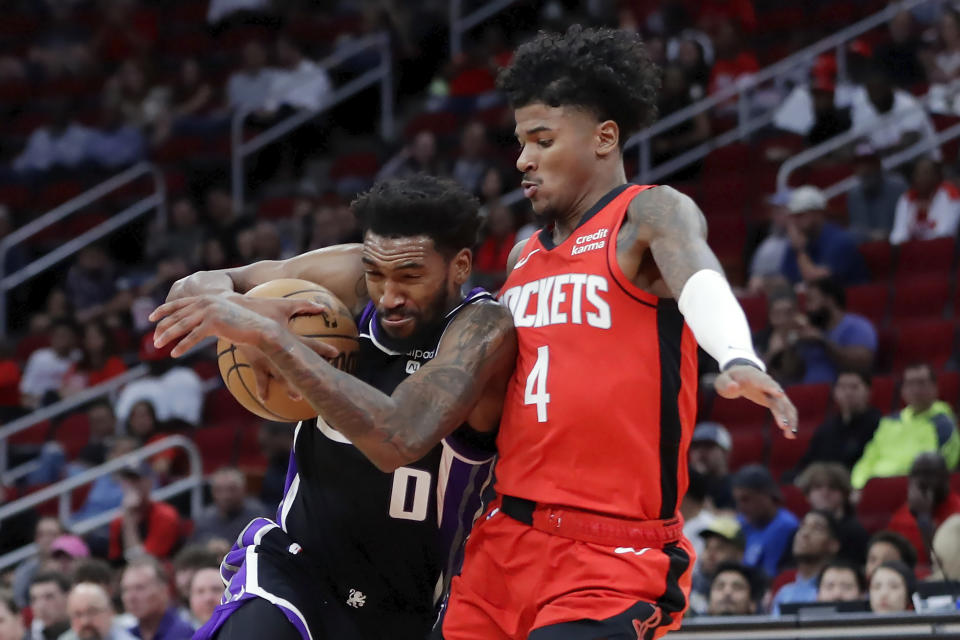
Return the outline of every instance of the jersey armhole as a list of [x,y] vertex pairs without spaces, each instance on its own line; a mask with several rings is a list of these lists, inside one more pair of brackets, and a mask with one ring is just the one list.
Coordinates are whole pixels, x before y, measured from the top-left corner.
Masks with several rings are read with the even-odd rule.
[[470,464],[483,464],[491,461],[497,455],[496,444],[497,429],[490,432],[481,432],[474,429],[468,424],[464,423],[452,433],[443,439],[443,443],[449,448],[456,457]]
[[634,192],[618,218],[614,220],[610,230],[610,242],[608,242],[606,254],[607,256],[608,270],[615,281],[625,293],[639,302],[652,306],[657,306],[660,301],[659,297],[638,287],[622,272],[617,259],[617,240],[619,232],[626,219],[630,204],[638,194],[655,185],[644,185]]

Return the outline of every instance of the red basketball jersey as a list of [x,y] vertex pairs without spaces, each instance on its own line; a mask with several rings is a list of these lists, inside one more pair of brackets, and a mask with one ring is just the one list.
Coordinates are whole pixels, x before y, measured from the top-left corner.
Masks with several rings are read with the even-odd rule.
[[498,439],[497,492],[549,504],[557,504],[638,519],[665,519],[674,517],[687,486],[687,452],[695,420],[697,381],[697,345],[673,299],[661,299],[634,286],[620,270],[616,256],[616,237],[633,197],[648,186],[622,185],[603,197],[585,216],[575,231],[556,247],[548,230],[539,232],[529,239],[502,289],[501,300],[513,314],[519,341],[518,363],[508,387]]

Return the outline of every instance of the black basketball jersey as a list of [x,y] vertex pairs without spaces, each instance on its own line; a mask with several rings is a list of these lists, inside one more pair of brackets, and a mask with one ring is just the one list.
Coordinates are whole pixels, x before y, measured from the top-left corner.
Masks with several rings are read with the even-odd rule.
[[[286,481],[285,495],[278,509],[277,523],[299,544],[329,582],[329,588],[347,605],[357,620],[367,620],[382,632],[385,614],[422,619],[427,633],[442,591],[473,522],[482,509],[482,492],[491,486],[495,434],[479,434],[465,424],[418,461],[389,473],[381,472],[341,434],[320,419],[298,425]],[[466,305],[494,299],[489,293],[476,288],[448,315],[439,330],[412,346],[395,344],[382,330],[371,302],[359,318],[360,344],[357,377],[389,395],[409,375],[433,358],[445,328]]]

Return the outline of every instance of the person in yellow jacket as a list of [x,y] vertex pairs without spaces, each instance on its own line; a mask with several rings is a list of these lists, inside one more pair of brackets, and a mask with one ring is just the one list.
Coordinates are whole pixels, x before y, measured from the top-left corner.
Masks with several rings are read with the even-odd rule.
[[943,456],[949,469],[955,469],[960,461],[960,441],[954,412],[948,403],[938,400],[935,374],[928,364],[921,364],[905,369],[902,387],[902,396],[906,407],[897,415],[882,418],[872,438],[865,447],[863,455],[853,468],[851,475],[851,483],[854,489],[861,490],[870,478],[907,475],[916,456],[925,452],[935,451]]

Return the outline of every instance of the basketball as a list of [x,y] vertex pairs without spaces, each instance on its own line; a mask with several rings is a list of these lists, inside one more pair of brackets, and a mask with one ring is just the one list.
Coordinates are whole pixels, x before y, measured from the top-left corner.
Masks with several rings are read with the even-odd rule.
[[[358,331],[348,308],[327,289],[315,283],[297,279],[277,279],[254,287],[245,295],[260,298],[292,298],[311,299],[325,306],[330,311],[321,314],[296,316],[289,320],[289,327],[292,332],[303,337],[324,342],[338,349],[340,353],[330,364],[344,371],[353,373],[358,347]],[[305,399],[295,400],[290,397],[288,387],[284,380],[275,378],[271,380],[266,398],[262,402],[257,398],[255,371],[248,359],[245,346],[233,344],[221,338],[217,347],[218,366],[226,387],[244,408],[265,419],[280,422],[294,422],[315,417],[317,413]]]

